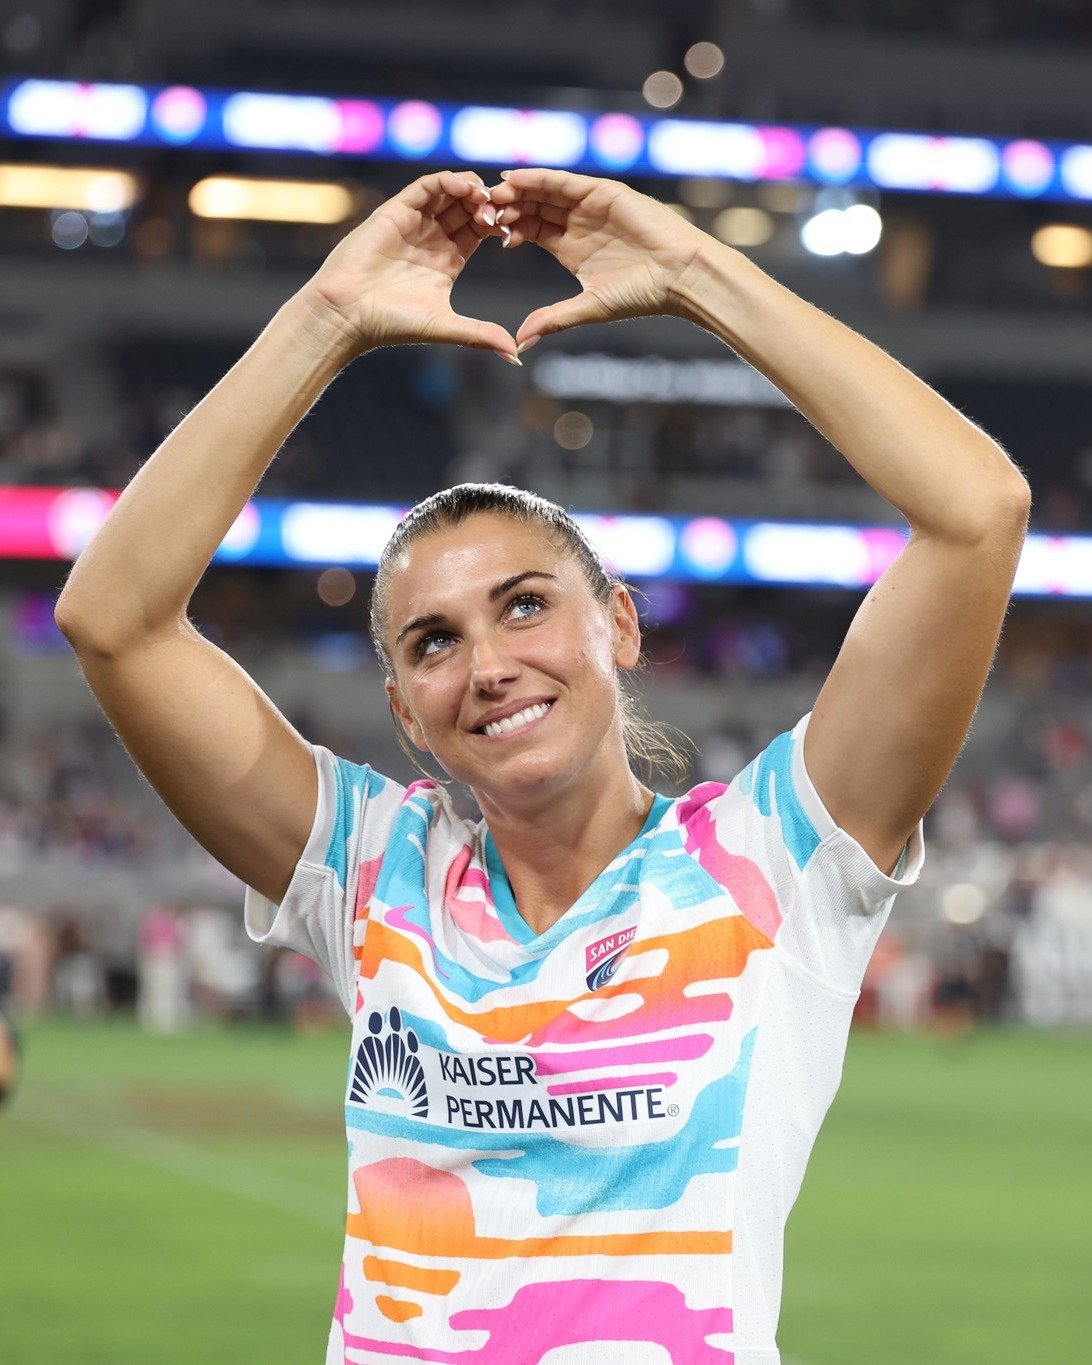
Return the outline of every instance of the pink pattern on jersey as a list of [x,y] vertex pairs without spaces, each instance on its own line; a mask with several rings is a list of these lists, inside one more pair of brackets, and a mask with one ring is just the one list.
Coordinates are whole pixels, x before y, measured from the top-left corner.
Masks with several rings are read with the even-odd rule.
[[570,1052],[551,1052],[537,1051],[533,1053],[537,1074],[560,1075],[578,1071],[638,1063],[690,1060],[705,1056],[714,1041],[708,1033],[690,1036],[643,1042],[619,1047],[587,1049]]
[[727,791],[723,784],[703,782],[678,803],[678,817],[686,849],[720,886],[729,891],[746,919],[772,940],[783,919],[773,891],[758,865],[746,856],[729,853],[717,839],[714,821],[708,809],[710,803]]
[[505,1307],[461,1310],[451,1315],[450,1326],[457,1330],[489,1332],[489,1340],[483,1346],[463,1351],[444,1351],[429,1347],[387,1342],[346,1334],[345,1345],[351,1350],[374,1351],[446,1365],[513,1365],[513,1361],[538,1362],[549,1352],[560,1347],[599,1342],[649,1342],[664,1346],[672,1360],[687,1365],[733,1365],[733,1351],[706,1343],[708,1334],[732,1332],[732,1310],[725,1308],[690,1310],[680,1289],[662,1282],[589,1279],[523,1285]]
[[346,1282],[346,1263],[342,1262],[340,1273],[339,1285],[334,1310],[334,1320],[344,1328],[346,1317],[351,1313],[354,1306],[354,1302]]
[[406,933],[422,939],[428,946],[432,958],[433,968],[438,978],[446,978],[450,975],[443,967],[433,939],[427,931],[411,921],[406,913],[414,907],[408,906],[389,907],[385,916],[386,923]]
[[547,1090],[550,1095],[563,1095],[573,1093],[587,1093],[638,1086],[660,1085],[666,1087],[674,1085],[678,1078],[676,1073],[670,1072],[630,1075],[548,1085]]
[[[495,915],[488,880],[483,869],[471,866],[473,851],[471,846],[464,843],[449,866],[445,880],[444,895],[445,906],[457,926],[464,932],[484,942],[508,940],[510,936]],[[459,894],[465,888],[482,892],[484,900]]]
[[383,854],[374,858],[362,861],[359,865],[356,899],[354,910],[355,917],[360,917],[369,907],[374,892],[383,858]]

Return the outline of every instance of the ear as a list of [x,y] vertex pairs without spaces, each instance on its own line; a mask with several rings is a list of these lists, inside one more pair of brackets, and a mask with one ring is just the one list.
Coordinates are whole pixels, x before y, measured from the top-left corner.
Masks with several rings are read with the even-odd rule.
[[615,644],[614,659],[617,667],[624,670],[630,670],[636,667],[640,659],[641,639],[639,619],[631,594],[624,585],[617,584],[613,586],[610,607]]
[[421,752],[430,752],[420,727],[401,695],[395,682],[388,678],[385,682],[385,688],[393,718],[402,728],[412,744]]

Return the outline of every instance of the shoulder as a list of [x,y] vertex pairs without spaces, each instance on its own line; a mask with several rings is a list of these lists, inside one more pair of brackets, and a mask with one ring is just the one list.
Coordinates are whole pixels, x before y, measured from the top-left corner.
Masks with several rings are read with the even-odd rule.
[[728,782],[705,782],[695,787],[677,801],[678,821],[687,849],[700,850],[711,845],[725,848],[752,843],[757,832],[768,851],[780,843],[802,871],[824,839],[837,828],[817,795],[804,766],[803,747],[809,716],[803,717],[793,729],[778,735],[739,773]]

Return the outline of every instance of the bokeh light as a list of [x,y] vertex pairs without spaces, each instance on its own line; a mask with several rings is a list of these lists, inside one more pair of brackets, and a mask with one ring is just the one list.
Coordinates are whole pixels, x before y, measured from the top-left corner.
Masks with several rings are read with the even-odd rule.
[[317,578],[316,589],[320,600],[327,606],[337,608],[347,605],[354,597],[357,585],[354,575],[348,570],[342,567],[334,567],[324,570]]
[[675,73],[665,70],[660,70],[649,75],[643,84],[642,93],[645,100],[652,108],[665,109],[674,107],[681,100],[684,88],[681,80]]
[[564,449],[576,451],[585,448],[594,436],[594,424],[584,412],[573,410],[562,414],[555,422],[553,430],[555,441]]

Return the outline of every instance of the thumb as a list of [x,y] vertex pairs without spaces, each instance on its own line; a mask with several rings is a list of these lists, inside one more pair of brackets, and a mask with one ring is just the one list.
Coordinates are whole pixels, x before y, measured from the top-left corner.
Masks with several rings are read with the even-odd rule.
[[439,342],[491,350],[513,365],[520,365],[516,352],[516,343],[510,334],[498,324],[468,317],[452,312],[444,315],[439,321],[432,339]]
[[573,328],[581,325],[605,320],[603,308],[597,298],[588,291],[576,295],[530,313],[517,331],[516,338],[518,349],[521,353],[537,342],[542,336]]

